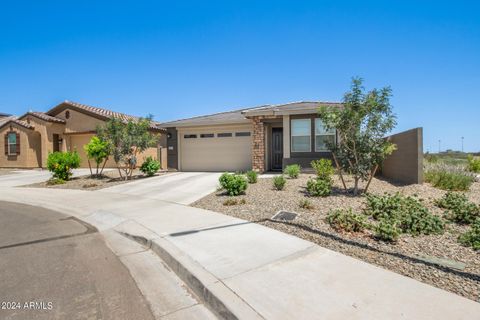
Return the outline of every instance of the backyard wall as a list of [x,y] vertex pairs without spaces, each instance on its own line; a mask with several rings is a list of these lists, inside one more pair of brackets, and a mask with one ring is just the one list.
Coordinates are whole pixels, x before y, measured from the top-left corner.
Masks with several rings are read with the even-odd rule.
[[384,177],[400,183],[410,184],[423,183],[423,128],[417,128],[406,131],[387,137],[392,143],[396,144],[397,150],[384,161],[381,172]]

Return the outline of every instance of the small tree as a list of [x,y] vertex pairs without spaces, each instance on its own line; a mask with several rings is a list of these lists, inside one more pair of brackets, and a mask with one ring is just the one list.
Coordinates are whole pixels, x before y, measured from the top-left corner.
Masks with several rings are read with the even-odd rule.
[[149,131],[152,117],[148,116],[147,118],[140,118],[136,120],[131,119],[126,122],[118,118],[112,118],[102,127],[97,127],[97,134],[101,140],[106,141],[110,144],[110,152],[113,157],[118,169],[120,176],[126,180],[131,178],[133,171],[136,167],[138,154],[144,151],[155,144],[157,140],[156,136]]
[[88,144],[84,145],[84,149],[87,155],[88,163],[91,175],[93,176],[92,168],[90,160],[94,161],[96,165],[96,169],[95,176],[101,175],[108,159],[110,152],[110,145],[108,141],[105,141],[96,136],[93,136]]
[[369,185],[379,166],[387,156],[395,150],[395,145],[385,139],[385,135],[395,127],[396,121],[390,104],[391,90],[389,86],[379,90],[375,89],[366,93],[361,78],[353,78],[351,87],[351,91],[345,94],[343,100],[343,107],[327,106],[319,109],[319,116],[327,129],[337,129],[339,140],[337,144],[329,144],[337,167],[345,189],[346,185],[343,179],[342,171],[352,175],[354,179],[354,194],[358,195],[358,184],[360,180],[369,181],[364,191],[367,192]]

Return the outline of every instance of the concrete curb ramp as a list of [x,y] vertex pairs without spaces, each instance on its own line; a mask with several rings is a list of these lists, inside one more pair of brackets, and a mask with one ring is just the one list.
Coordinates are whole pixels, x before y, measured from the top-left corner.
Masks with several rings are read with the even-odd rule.
[[190,288],[213,313],[221,319],[264,319],[244,301],[224,284],[212,275],[196,262],[165,239],[155,237],[154,234],[138,225],[134,234],[130,233],[125,229],[121,227],[117,232],[149,248],[159,256],[177,275],[181,279],[187,284]]

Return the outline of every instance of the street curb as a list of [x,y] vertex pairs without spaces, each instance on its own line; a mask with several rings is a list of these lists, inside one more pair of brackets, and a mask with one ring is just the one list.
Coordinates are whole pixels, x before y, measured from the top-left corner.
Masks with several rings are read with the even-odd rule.
[[[206,306],[219,318],[228,320],[247,319],[264,319],[249,305],[237,295],[220,280],[216,278],[209,272],[187,255],[167,240],[162,238],[150,238],[146,235],[138,234],[138,228],[135,233],[131,233],[127,230],[116,230],[121,234],[148,247],[155,253],[176,273],[179,278],[183,280],[202,302]],[[146,233],[150,232],[145,228]]]

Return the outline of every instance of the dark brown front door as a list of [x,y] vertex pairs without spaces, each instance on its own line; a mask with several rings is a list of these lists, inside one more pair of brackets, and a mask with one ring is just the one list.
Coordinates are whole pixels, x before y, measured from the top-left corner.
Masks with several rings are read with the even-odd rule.
[[271,169],[274,170],[282,170],[283,152],[283,129],[281,128],[272,128],[272,154]]
[[53,152],[58,152],[59,150],[59,135],[57,134],[53,134]]

